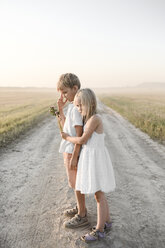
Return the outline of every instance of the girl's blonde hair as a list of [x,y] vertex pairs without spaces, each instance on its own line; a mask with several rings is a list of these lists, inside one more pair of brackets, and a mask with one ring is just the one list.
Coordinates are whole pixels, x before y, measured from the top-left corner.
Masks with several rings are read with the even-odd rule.
[[77,85],[79,90],[81,86],[79,78],[74,74],[72,73],[64,73],[66,74],[62,74],[60,77],[58,82],[57,83],[57,89],[58,91],[63,89],[63,87],[71,88],[72,90],[73,86]]
[[80,98],[81,102],[81,103],[85,109],[86,116],[85,114],[84,118],[84,122],[86,123],[88,119],[92,116],[97,113],[97,102],[95,94],[92,90],[88,88],[83,88],[85,89],[80,89],[77,93],[75,97],[76,99],[76,97]]

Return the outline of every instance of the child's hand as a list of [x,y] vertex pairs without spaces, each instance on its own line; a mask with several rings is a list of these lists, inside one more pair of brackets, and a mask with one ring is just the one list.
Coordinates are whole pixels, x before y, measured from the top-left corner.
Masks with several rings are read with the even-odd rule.
[[67,133],[61,132],[61,137],[66,140],[69,135]]
[[65,101],[62,93],[61,95],[57,102],[59,110],[63,109],[65,104],[66,104],[67,100],[66,98]]
[[76,170],[77,169],[78,159],[73,157],[72,157],[70,161],[69,168],[72,170]]

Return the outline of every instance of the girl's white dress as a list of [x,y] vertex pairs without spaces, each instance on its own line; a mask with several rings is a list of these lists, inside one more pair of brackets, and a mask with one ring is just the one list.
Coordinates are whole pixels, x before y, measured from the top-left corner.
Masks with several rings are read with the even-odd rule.
[[89,139],[86,144],[83,145],[82,148],[79,159],[78,166],[76,181],[76,190],[81,191],[82,194],[87,194],[94,193],[98,191],[102,191],[106,193],[107,193],[114,190],[116,185],[115,180],[114,173],[110,156],[106,147],[105,148],[104,138],[105,134],[103,133],[99,134],[95,132],[94,131],[92,135]]

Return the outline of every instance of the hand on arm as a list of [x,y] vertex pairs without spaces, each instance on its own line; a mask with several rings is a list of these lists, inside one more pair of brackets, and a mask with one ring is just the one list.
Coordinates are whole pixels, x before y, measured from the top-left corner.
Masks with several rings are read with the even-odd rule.
[[61,132],[61,137],[66,140],[67,140],[67,137],[70,137],[67,133],[63,132]]
[[79,144],[81,145],[86,143],[91,136],[92,134],[96,129],[100,123],[99,119],[92,118],[87,122],[86,127],[86,128],[82,136],[80,137],[74,137],[70,136],[67,134],[63,132],[61,134],[62,138],[75,144]]

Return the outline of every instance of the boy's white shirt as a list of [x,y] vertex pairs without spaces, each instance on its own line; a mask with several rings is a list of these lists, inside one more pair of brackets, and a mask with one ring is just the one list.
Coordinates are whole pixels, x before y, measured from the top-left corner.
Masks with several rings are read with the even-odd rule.
[[[69,134],[71,136],[76,136],[76,133],[75,126],[83,126],[83,122],[81,114],[78,111],[77,107],[72,103],[70,103],[67,110],[66,117],[63,129],[64,132]],[[60,144],[59,152],[62,153],[64,152],[69,153],[73,153],[74,147],[75,145],[72,143],[63,139],[62,140]]]

